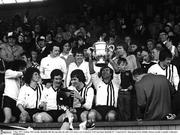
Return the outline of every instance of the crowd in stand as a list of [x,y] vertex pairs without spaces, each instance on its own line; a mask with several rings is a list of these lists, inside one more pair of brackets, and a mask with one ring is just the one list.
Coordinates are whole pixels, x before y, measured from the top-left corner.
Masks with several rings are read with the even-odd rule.
[[[179,103],[179,84],[180,66],[179,62],[180,58],[180,24],[178,16],[170,12],[165,16],[159,14],[155,14],[152,20],[145,23],[146,17],[142,14],[138,13],[133,17],[129,17],[117,12],[110,12],[102,16],[92,17],[88,11],[75,20],[63,24],[56,22],[47,23],[47,18],[40,16],[33,20],[26,16],[22,19],[19,15],[14,17],[12,26],[7,28],[1,28],[0,53],[0,90],[2,101],[2,105],[1,112],[4,114],[3,123],[19,122],[23,123],[28,122],[67,122],[77,121],[81,122],[110,121],[150,120],[179,119],[180,110]],[[96,60],[89,51],[88,48],[101,39],[108,45],[114,45],[115,49],[106,55],[106,60],[108,64],[102,67],[95,66]],[[2,21],[0,27],[4,26]],[[56,26],[51,26],[52,23]]]

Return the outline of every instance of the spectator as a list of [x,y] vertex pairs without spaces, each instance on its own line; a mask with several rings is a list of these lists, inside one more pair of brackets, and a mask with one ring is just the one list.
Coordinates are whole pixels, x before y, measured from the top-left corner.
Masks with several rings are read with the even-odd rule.
[[160,51],[161,50],[163,49],[163,44],[161,42],[157,42],[155,48]]
[[149,52],[150,50],[150,52],[154,49],[155,45],[155,41],[153,39],[149,39],[146,41],[146,45],[148,49]]
[[165,47],[171,51],[173,59],[174,57],[178,57],[179,53],[178,55],[178,51],[176,47],[172,44],[172,41],[169,37],[168,40],[165,44]]
[[26,52],[27,53],[29,54],[31,50],[36,49],[35,39],[33,37],[32,32],[28,30],[29,31],[24,31],[24,34],[20,35],[20,38],[22,35],[23,41],[21,44],[21,45]]
[[132,40],[130,36],[125,36],[124,40],[128,46],[128,52],[131,50],[131,46]]
[[38,51],[34,49],[35,50],[31,50],[30,54],[30,58],[31,66],[39,69],[39,65],[37,61],[38,53]]
[[127,48],[128,50],[127,44],[121,41],[116,44],[115,57],[113,58],[117,64],[118,58],[125,58],[127,60],[128,64],[127,66],[130,71],[131,69],[131,72],[135,69],[137,68],[137,61],[135,56],[133,55],[128,55]]
[[57,33],[54,40],[59,43],[61,43],[63,40],[62,34],[58,33]]
[[53,36],[52,31],[51,33],[50,31],[46,33],[45,39],[47,46],[51,46],[53,42]]
[[136,16],[135,21],[133,25],[133,33],[132,33],[135,39],[139,42],[141,43],[139,44],[144,44],[146,42],[148,35],[149,37],[147,30],[146,25],[145,27],[144,21],[142,17],[137,17]]
[[124,40],[128,46],[129,47],[130,46],[132,41],[130,36],[125,36]]
[[136,56],[138,49],[139,49],[137,43],[133,42],[132,42],[130,46],[130,50],[129,53],[135,55]]
[[62,43],[62,50],[61,48],[62,52],[60,53],[60,57],[65,60],[67,68],[67,70],[69,66],[73,61],[74,63],[74,58],[72,53],[70,52],[71,48],[70,42],[63,40]]
[[36,39],[42,35],[42,29],[41,25],[37,23],[36,25],[35,23],[33,34],[35,35],[33,35],[35,39]]
[[144,71],[146,73],[147,73],[149,68],[154,64],[157,64],[153,62],[149,51],[145,49],[143,50],[142,50],[141,54],[142,58],[141,67]]
[[176,24],[175,24],[173,29],[174,35],[174,44],[177,45],[179,41],[180,37],[180,25]]
[[162,32],[161,30],[159,34],[159,38],[160,42],[164,45],[162,46],[165,47],[165,45],[168,40],[168,36],[167,32],[162,30]]
[[158,63],[159,61],[159,56],[160,50],[158,48],[154,48],[151,52],[152,58],[152,62],[154,63]]
[[64,60],[65,59],[60,58],[59,55],[60,51],[60,47],[55,43],[52,43],[54,44],[50,47],[50,54],[46,57],[41,60],[40,67],[40,74],[42,78],[43,84],[44,84],[48,87],[49,87],[51,83],[50,74],[54,69],[60,69],[63,73],[64,78],[62,79],[65,79],[67,72],[66,64]]
[[47,57],[47,56],[50,52],[50,50],[49,46],[46,45],[45,41],[45,37],[43,36],[41,36],[37,38],[37,45],[36,49],[38,50],[38,54],[37,61],[40,65],[40,63],[42,59],[42,58]]
[[120,120],[124,120],[126,121],[131,119],[131,95],[133,88],[133,80],[131,71],[127,69],[127,62],[125,58],[121,58],[118,60],[118,64],[120,71],[121,82],[118,94],[117,105],[119,118]]
[[17,38],[15,34],[16,33],[10,32],[9,32],[7,37],[8,39],[8,43],[4,43],[0,45],[0,56],[5,62],[6,63],[19,59],[20,59],[20,56],[24,51],[22,47],[16,44],[16,38]]
[[157,38],[159,33],[163,26],[163,24],[161,22],[161,18],[160,14],[155,14],[157,15],[153,16],[153,22],[149,24],[148,28],[151,36],[153,39]]
[[76,41],[76,45],[72,48],[72,53],[75,53],[76,51],[77,50],[84,49],[84,46],[86,46],[85,40],[82,36],[78,36],[80,37],[77,37]]
[[24,53],[21,54],[21,59],[26,62],[26,68],[31,67],[30,56],[28,54],[24,52]]
[[84,54],[83,50],[79,50],[81,49],[77,50],[76,51],[74,55],[75,61],[76,62],[74,62],[69,65],[66,81],[66,85],[67,87],[70,86],[70,82],[71,78],[70,75],[71,77],[71,72],[76,69],[81,69],[83,72],[85,76],[86,80],[85,84],[88,86],[92,85],[91,84],[91,76],[89,72],[89,69],[88,62],[85,62],[84,58]]
[[56,34],[61,34],[62,37],[63,30],[64,32],[62,25],[61,27],[60,25],[56,27]]

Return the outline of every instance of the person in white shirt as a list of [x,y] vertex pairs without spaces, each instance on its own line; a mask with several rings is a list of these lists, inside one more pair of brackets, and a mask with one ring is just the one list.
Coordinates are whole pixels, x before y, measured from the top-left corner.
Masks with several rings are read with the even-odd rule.
[[60,46],[59,48],[58,44],[53,43],[50,49],[50,54],[46,57],[41,60],[40,67],[40,73],[43,83],[44,84],[48,87],[50,87],[51,83],[50,73],[55,69],[60,69],[63,73],[64,79],[65,79],[67,71],[66,63],[65,63],[64,59],[60,58],[59,56],[60,50]]
[[[94,67],[93,62],[91,56],[89,58],[89,66],[90,72],[92,79],[93,84],[96,90],[95,107],[89,112],[88,117],[90,119],[93,121],[99,121],[103,120],[110,121],[115,121],[117,117],[117,103],[118,93],[120,85],[121,82],[119,73],[119,69],[116,63],[111,59],[110,58],[108,59],[113,68],[113,69],[107,66],[102,67],[100,71],[99,76],[97,75],[99,74],[94,71]],[[114,73],[115,70],[115,75]],[[113,70],[114,68],[114,72]]]
[[178,52],[176,47],[175,46],[174,44],[173,46],[172,40],[169,36],[168,40],[165,45],[167,48],[168,49],[171,51],[173,58],[176,57],[178,57]]
[[12,62],[11,61],[11,65],[5,72],[5,87],[3,95],[3,102],[2,102],[4,114],[5,118],[4,123],[8,123],[13,122],[18,119],[19,112],[17,106],[16,108],[16,103],[19,92],[21,81],[21,77],[23,76],[23,72],[25,69],[26,65],[25,61],[20,60],[16,60]]
[[148,73],[150,73],[158,75],[162,75],[166,76],[168,80],[169,80],[176,90],[178,90],[179,78],[178,72],[176,66],[172,64],[171,65],[172,57],[173,57],[171,52],[169,51],[171,50],[165,49],[164,49],[160,51],[159,57],[159,61],[158,63],[153,65],[148,69]]
[[71,50],[71,42],[63,40],[61,44],[62,44],[62,49],[61,47],[62,52],[60,53],[60,57],[65,60],[67,68],[68,69],[70,63],[74,62],[74,57],[70,50]]
[[75,55],[74,53],[75,60],[76,61],[72,63],[69,65],[66,81],[66,85],[67,87],[70,86],[71,79],[70,75],[71,77],[71,72],[76,69],[81,69],[83,72],[85,76],[86,80],[85,84],[88,86],[90,86],[92,84],[91,80],[91,76],[89,72],[89,70],[88,61],[87,63],[84,59],[84,55],[83,50],[76,50]]
[[36,123],[36,120],[33,120],[33,115],[41,111],[39,108],[39,105],[43,89],[43,85],[39,84],[40,75],[40,71],[37,68],[31,67],[27,69],[24,75],[24,79],[25,83],[20,89],[19,95],[17,101],[17,106],[19,109],[21,113],[19,122],[22,123],[35,121]]

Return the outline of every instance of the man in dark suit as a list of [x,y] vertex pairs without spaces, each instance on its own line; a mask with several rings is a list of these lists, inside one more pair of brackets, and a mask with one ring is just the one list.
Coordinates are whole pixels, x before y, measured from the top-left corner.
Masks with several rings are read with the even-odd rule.
[[45,42],[45,37],[43,36],[41,36],[37,38],[37,44],[36,42],[37,48],[37,49],[39,52],[38,53],[37,62],[40,64],[41,59],[45,57],[49,54],[50,54],[50,49],[48,48],[50,48]]

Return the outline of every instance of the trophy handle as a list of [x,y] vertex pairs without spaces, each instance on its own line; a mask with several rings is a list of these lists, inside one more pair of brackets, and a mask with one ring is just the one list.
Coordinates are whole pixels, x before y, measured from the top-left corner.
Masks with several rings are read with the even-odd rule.
[[112,44],[110,45],[108,45],[109,52],[110,51],[114,51],[115,50],[115,46]]
[[88,55],[89,54],[93,54],[95,49],[94,47],[89,47],[87,50]]

